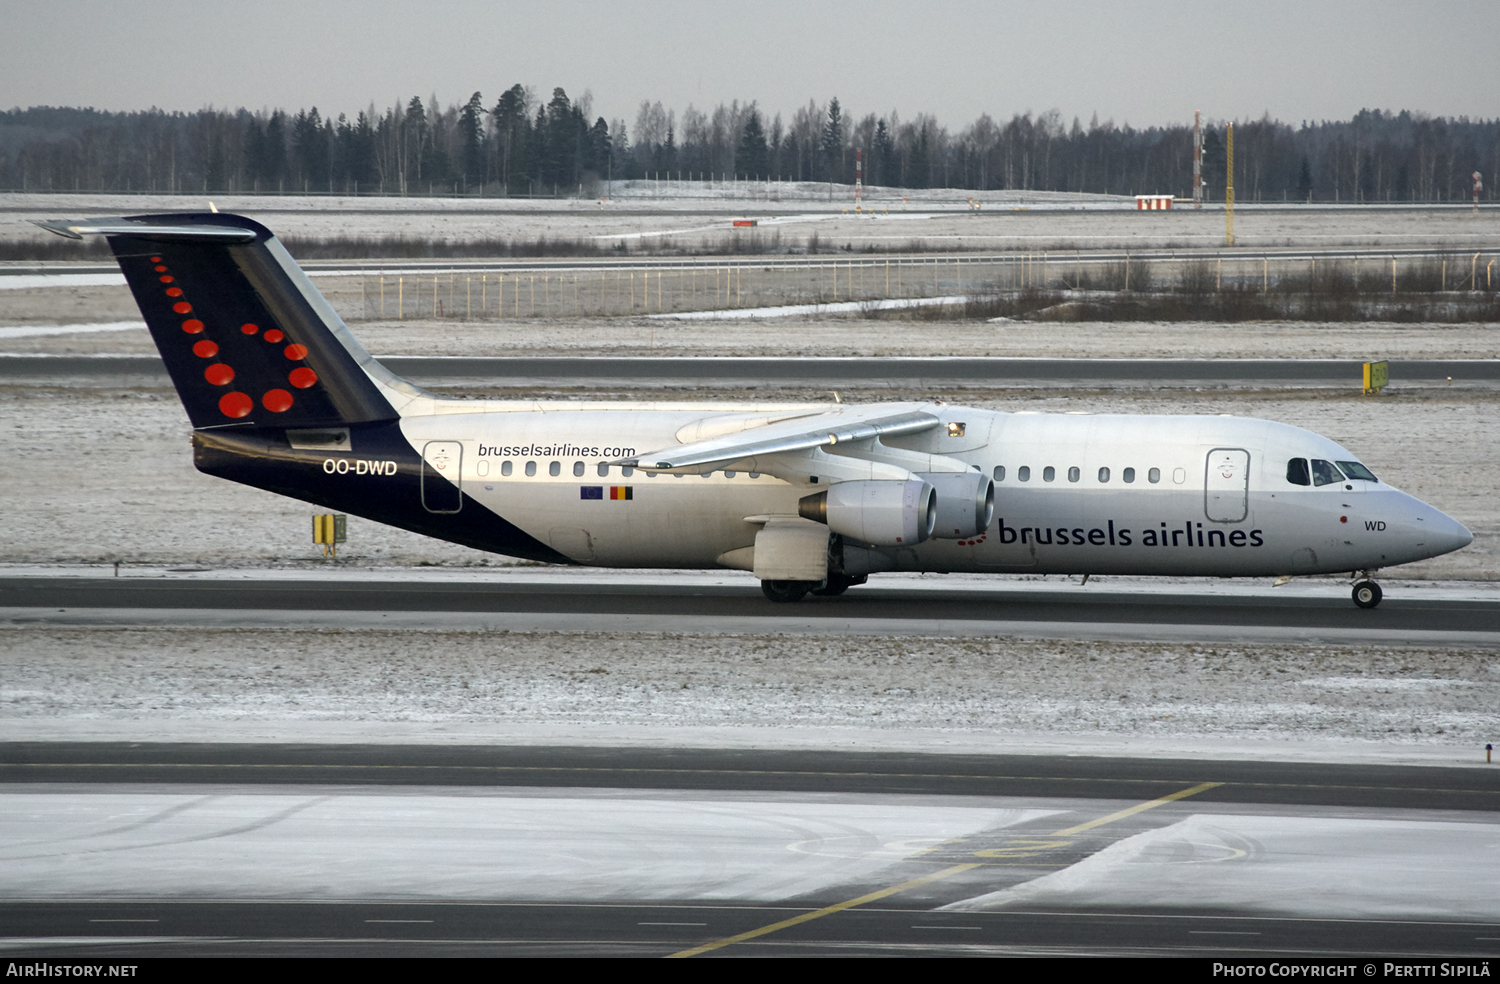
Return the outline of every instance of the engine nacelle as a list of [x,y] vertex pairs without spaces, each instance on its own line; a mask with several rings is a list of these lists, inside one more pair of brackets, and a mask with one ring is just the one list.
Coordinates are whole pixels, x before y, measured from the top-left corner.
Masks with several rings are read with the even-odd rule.
[[924,480],[903,481],[847,481],[834,484],[827,491],[803,498],[798,507],[802,517],[827,524],[831,530],[857,541],[882,546],[912,546],[931,536],[937,517],[937,500],[933,487]]
[[994,483],[990,478],[978,472],[970,471],[965,473],[919,473],[919,477],[932,485],[936,493],[937,515],[932,537],[946,539],[963,539],[977,535],[988,528],[994,513]]

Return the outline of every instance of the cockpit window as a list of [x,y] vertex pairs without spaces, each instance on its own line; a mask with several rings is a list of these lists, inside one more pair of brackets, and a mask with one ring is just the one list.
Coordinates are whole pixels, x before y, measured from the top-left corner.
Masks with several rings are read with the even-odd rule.
[[1342,482],[1344,478],[1343,474],[1330,462],[1320,459],[1311,459],[1312,475],[1315,485],[1320,486]]
[[1377,478],[1363,465],[1357,462],[1340,461],[1336,463],[1348,478],[1367,481],[1378,482]]
[[1288,461],[1286,475],[1288,483],[1301,486],[1307,486],[1311,484],[1307,459],[1299,458],[1293,458]]

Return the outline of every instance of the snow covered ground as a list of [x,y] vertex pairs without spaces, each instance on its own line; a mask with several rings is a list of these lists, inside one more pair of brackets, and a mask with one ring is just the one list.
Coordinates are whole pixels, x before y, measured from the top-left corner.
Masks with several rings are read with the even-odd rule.
[[[789,190],[779,199],[748,189],[706,195],[697,187],[673,188],[617,181],[612,199],[363,198],[319,196],[0,194],[0,241],[49,238],[31,220],[185,210],[206,211],[210,197],[222,211],[240,212],[263,222],[282,237],[377,237],[392,236],[465,242],[490,239],[638,242],[643,239],[685,250],[720,248],[734,237],[801,250],[815,234],[823,247],[1049,251],[1102,248],[1216,249],[1223,244],[1225,222],[1222,207],[1137,213],[1128,197],[1026,192],[980,192],[950,189],[876,191],[856,214],[851,189],[838,189],[830,202],[827,184]],[[1491,249],[1500,238],[1500,210],[1486,209],[1476,217],[1465,208],[1285,208],[1281,203],[1239,204],[1234,230],[1238,250],[1288,246],[1444,247]],[[753,214],[766,228],[733,229],[731,219]],[[980,212],[969,209],[969,197],[982,204]]]
[[[949,910],[1110,908],[1195,911],[1222,909],[1326,918],[1403,918],[1460,919],[1493,922],[1500,899],[1500,827],[1492,822],[1442,822],[1373,816],[1278,816],[1203,814],[1126,838],[1063,870],[1000,891],[943,907]],[[1227,946],[1224,936],[1211,942]]]
[[504,900],[597,902],[606,899],[777,901],[868,878],[923,847],[982,830],[1021,824],[1057,811],[921,801],[913,797],[726,796],[719,794],[549,789],[401,789],[282,791],[268,788],[227,791],[68,791],[20,788],[0,794],[0,897],[10,899],[118,898]]

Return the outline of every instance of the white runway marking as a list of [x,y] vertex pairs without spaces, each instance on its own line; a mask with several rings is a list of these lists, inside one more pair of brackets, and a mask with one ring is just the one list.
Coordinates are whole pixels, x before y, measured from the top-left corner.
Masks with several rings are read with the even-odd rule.
[[146,324],[142,321],[125,321],[121,322],[93,323],[62,325],[33,325],[0,327],[0,339],[86,333],[111,332],[141,329],[146,329]]
[[0,276],[0,290],[72,287],[107,286],[124,286],[126,282],[123,273],[92,274],[78,274],[61,273],[57,274]]

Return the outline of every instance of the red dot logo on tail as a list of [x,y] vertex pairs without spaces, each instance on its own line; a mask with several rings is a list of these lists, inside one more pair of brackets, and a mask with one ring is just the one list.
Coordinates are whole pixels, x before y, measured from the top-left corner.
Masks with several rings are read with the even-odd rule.
[[195,319],[189,319],[182,324],[183,332],[191,334],[198,334],[203,332],[205,328],[204,324],[201,320]]
[[219,401],[219,408],[222,413],[231,418],[242,418],[248,415],[253,409],[253,401],[246,393],[234,391],[224,395]]
[[289,375],[289,381],[294,387],[305,389],[314,385],[318,379],[317,374],[310,368],[303,366],[293,370]]
[[205,339],[195,343],[192,350],[195,355],[204,358],[210,358],[218,354],[219,348],[215,342]]
[[192,310],[192,306],[188,302],[182,301],[173,305],[173,311],[179,314],[189,314]]
[[291,344],[286,347],[284,351],[285,357],[290,360],[300,360],[306,357],[308,353],[308,349],[304,346],[300,344]]
[[246,323],[241,326],[241,331],[243,334],[250,335],[256,334],[259,330],[258,324],[250,323]]
[[226,385],[234,379],[235,375],[234,370],[225,363],[215,363],[207,368],[204,374],[207,381],[213,385],[218,386]]
[[[164,275],[159,278],[160,282],[165,283],[174,283],[174,278],[168,275]],[[166,267],[158,267],[159,270],[164,270]]]
[[272,328],[266,331],[262,337],[269,343],[279,343],[284,339],[285,335],[281,330]]
[[288,391],[281,389],[272,389],[263,395],[262,404],[269,410],[275,413],[283,412],[291,407],[293,403],[293,397]]
[[175,287],[171,287],[166,290],[166,294],[171,297],[178,297],[182,296],[183,292],[180,288]]

